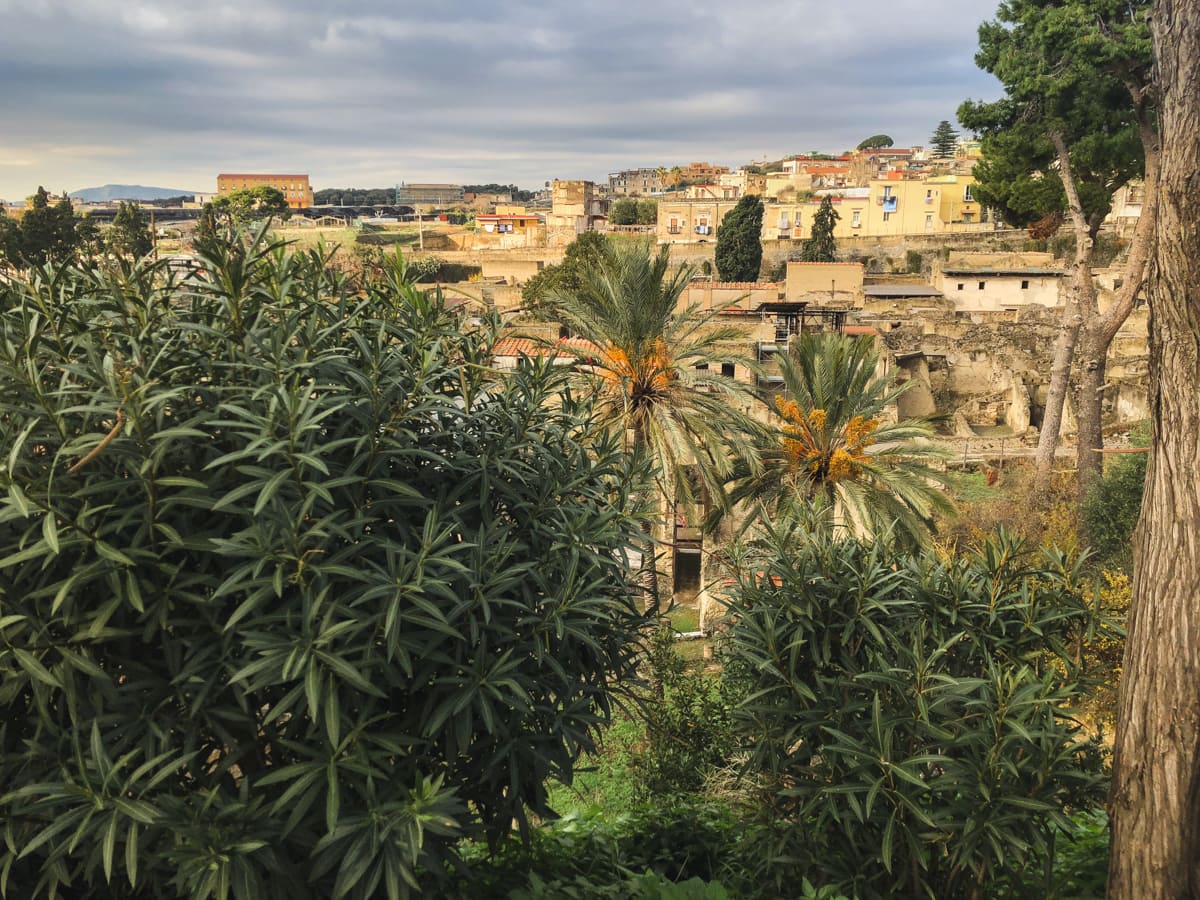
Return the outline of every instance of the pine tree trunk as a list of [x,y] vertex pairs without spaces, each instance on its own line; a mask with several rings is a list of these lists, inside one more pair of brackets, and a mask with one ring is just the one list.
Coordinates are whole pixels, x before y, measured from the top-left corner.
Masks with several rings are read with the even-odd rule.
[[1035,459],[1035,467],[1039,481],[1045,485],[1052,470],[1061,434],[1063,411],[1070,382],[1070,374],[1075,345],[1079,331],[1079,323],[1074,296],[1076,287],[1072,283],[1071,296],[1066,305],[1055,346],[1046,401]]
[[1093,322],[1082,327],[1076,353],[1078,368],[1075,378],[1075,408],[1077,419],[1077,488],[1082,499],[1092,481],[1101,474],[1103,438],[1102,424],[1103,394],[1108,346],[1101,344]]
[[[1070,371],[1084,306],[1090,297],[1094,302],[1094,287],[1091,280],[1091,256],[1094,242],[1085,217],[1071,167],[1069,151],[1062,134],[1055,132],[1049,135],[1058,155],[1059,171],[1065,190],[1076,244],[1072,270],[1071,295],[1065,308],[1056,345],[1043,420],[1035,461],[1039,482],[1045,483],[1052,468],[1059,441],[1063,408],[1070,386]],[[1082,420],[1082,412],[1076,409],[1077,420]]]
[[1151,276],[1151,380],[1154,438],[1141,516],[1135,539],[1135,578],[1118,711],[1110,813],[1113,822],[1108,895],[1119,900],[1160,900],[1200,896],[1200,488],[1200,97],[1200,11],[1195,0],[1157,0],[1151,21],[1159,73],[1162,149],[1157,239]]

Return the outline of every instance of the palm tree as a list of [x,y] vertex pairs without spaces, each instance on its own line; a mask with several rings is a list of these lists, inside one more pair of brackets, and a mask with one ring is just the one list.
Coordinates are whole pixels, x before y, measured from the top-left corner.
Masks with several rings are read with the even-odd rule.
[[[724,487],[734,472],[736,461],[757,471],[756,449],[764,429],[748,414],[756,399],[749,384],[725,375],[730,366],[753,370],[756,365],[741,351],[749,344],[745,329],[721,322],[722,307],[703,311],[698,303],[680,307],[680,300],[694,272],[686,265],[672,270],[667,246],[653,255],[648,241],[619,244],[581,273],[579,287],[554,297],[562,320],[575,336],[587,342],[587,363],[579,371],[594,394],[601,419],[622,430],[630,452],[648,455],[654,466],[659,517],[657,533],[666,531],[665,513],[677,501],[689,503],[696,501],[694,478],[712,502],[725,503]],[[653,600],[657,599],[656,579],[647,577]]]
[[758,513],[770,513],[784,496],[798,494],[854,528],[876,535],[890,530],[894,540],[909,544],[920,543],[931,527],[933,513],[953,511],[951,501],[938,489],[945,476],[929,464],[945,455],[942,450],[926,442],[933,432],[927,420],[886,421],[885,411],[910,385],[895,385],[890,374],[879,374],[879,356],[870,339],[836,335],[804,334],[778,362],[785,392],[775,399],[775,410],[780,423],[762,457],[762,472],[741,477],[731,496],[735,500],[759,500]]

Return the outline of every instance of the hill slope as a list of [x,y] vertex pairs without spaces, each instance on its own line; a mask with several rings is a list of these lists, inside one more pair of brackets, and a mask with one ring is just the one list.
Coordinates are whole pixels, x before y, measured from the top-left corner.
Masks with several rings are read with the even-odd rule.
[[174,197],[195,195],[195,191],[179,189],[171,189],[138,185],[107,184],[103,186],[83,189],[71,192],[70,197],[88,202],[103,202],[113,200],[133,200],[151,201]]

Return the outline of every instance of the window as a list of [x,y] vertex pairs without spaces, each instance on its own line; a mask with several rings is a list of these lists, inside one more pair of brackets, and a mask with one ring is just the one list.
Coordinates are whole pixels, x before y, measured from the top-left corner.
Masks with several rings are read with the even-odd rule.
[[883,189],[883,196],[885,200],[892,198],[892,186],[885,186]]
[[852,215],[852,221],[851,225],[853,228],[857,228],[861,227],[861,210],[853,210]]
[[980,281],[979,283],[978,281],[978,289],[980,290],[984,290],[985,286],[985,282],[984,281]]
[[731,363],[721,363],[721,374],[723,377],[734,378],[736,370],[735,364]]
[[972,192],[972,185],[967,185],[964,189],[963,202],[973,202],[974,200]]
[[930,231],[933,227],[933,214],[926,214],[925,219],[925,230]]
[[1029,280],[1022,280],[1020,286],[1022,290],[1027,290],[1029,287]]
[[778,227],[781,229],[788,229],[790,226],[788,213],[785,211],[780,213]]

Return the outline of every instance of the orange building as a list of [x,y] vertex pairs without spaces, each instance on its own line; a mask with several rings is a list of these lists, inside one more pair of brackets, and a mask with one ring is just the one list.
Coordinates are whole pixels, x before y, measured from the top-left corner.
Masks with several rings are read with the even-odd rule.
[[307,174],[218,174],[217,179],[217,196],[225,196],[237,191],[266,185],[277,189],[284,194],[290,209],[305,209],[314,206],[314,195]]

